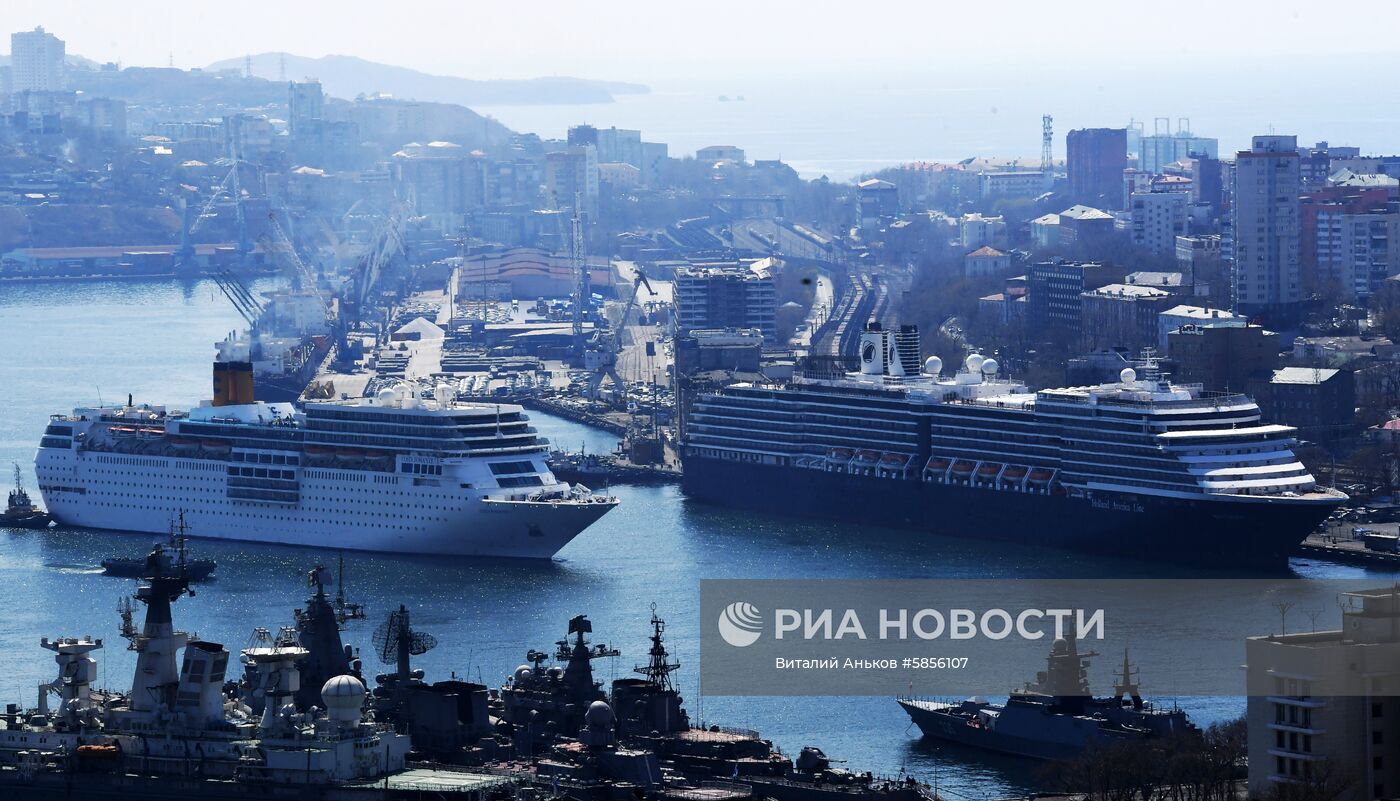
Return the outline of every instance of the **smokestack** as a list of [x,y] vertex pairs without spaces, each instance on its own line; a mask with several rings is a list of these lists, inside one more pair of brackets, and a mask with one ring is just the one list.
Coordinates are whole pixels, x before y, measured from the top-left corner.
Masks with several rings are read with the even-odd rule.
[[254,403],[253,384],[253,367],[250,361],[217,361],[213,362],[213,406],[249,404]]

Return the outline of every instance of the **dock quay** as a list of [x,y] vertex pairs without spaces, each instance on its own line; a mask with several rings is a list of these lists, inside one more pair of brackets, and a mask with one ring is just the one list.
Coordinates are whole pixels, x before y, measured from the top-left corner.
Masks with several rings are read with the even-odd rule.
[[564,403],[550,399],[530,395],[526,395],[511,399],[527,409],[536,410],[613,433],[620,436],[626,433],[627,426],[602,414],[589,411],[574,404]]
[[1297,554],[1332,561],[1379,567],[1386,567],[1400,571],[1400,552],[1377,549],[1368,544],[1368,540],[1393,538],[1400,526],[1390,523],[1365,526],[1355,526],[1332,524],[1315,531],[1297,547]]

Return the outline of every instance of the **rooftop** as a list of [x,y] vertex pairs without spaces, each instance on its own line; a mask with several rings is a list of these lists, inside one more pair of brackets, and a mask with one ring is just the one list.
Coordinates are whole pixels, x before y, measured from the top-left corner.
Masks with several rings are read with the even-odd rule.
[[985,257],[992,258],[1003,257],[1007,255],[1006,253],[990,246],[984,246],[968,254],[968,257]]
[[1207,322],[1221,324],[1232,324],[1243,325],[1247,324],[1247,318],[1225,310],[1183,304],[1161,312],[1162,315],[1180,318],[1188,318],[1194,321]]
[[1303,367],[1287,367],[1274,371],[1271,383],[1278,384],[1313,385],[1321,384],[1331,379],[1342,371],[1335,369],[1315,368]]
[[1113,220],[1113,215],[1107,212],[1094,208],[1077,204],[1061,212],[1060,217],[1081,221],[1088,220]]
[[1183,274],[1179,272],[1138,271],[1128,274],[1125,278],[1126,283],[1131,284],[1164,287],[1180,287],[1183,282]]
[[1084,291],[1083,296],[1122,298],[1127,299],[1156,298],[1170,297],[1170,293],[1165,290],[1150,286],[1135,284],[1109,284],[1092,290]]

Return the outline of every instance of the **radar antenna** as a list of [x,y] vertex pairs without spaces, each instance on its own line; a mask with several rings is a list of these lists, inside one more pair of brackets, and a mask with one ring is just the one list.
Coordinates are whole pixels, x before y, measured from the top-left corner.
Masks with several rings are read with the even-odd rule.
[[411,655],[422,655],[438,645],[436,638],[429,634],[412,630],[409,613],[404,605],[400,605],[398,610],[390,613],[389,618],[374,631],[372,638],[373,646],[381,661],[387,664],[397,663],[399,678],[408,678],[410,671],[409,661]]
[[673,690],[670,674],[680,668],[679,662],[669,661],[669,655],[663,643],[663,634],[666,623],[656,615],[656,604],[652,603],[651,608],[652,613],[650,622],[653,628],[649,653],[650,657],[648,665],[634,667],[634,672],[645,676],[648,682],[665,691]]
[[128,650],[136,650],[136,640],[140,633],[134,622],[134,607],[130,596],[122,596],[117,605],[117,610],[121,621],[119,634],[129,642]]

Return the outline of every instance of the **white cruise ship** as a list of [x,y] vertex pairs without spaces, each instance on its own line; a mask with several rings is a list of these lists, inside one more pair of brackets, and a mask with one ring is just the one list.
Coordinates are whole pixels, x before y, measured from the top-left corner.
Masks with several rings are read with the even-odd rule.
[[907,370],[891,333],[875,329],[863,333],[861,372],[770,383],[738,384],[696,396],[682,419],[685,493],[700,500],[954,535],[1198,562],[1280,562],[1347,497],[1321,485],[1294,453],[1295,429],[1263,421],[1258,406],[1245,395],[1205,393],[1199,385],[1173,384],[1150,369],[1141,377],[1127,368],[1115,383],[1035,391],[1000,374],[996,361],[972,354],[954,375],[943,377],[939,358]]
[[45,505],[60,524],[160,534],[167,531],[174,516],[182,513],[195,536],[330,548],[433,555],[549,558],[619,502],[557,480],[546,466],[547,440],[537,436],[519,405],[456,404],[446,387],[427,400],[405,385],[380,391],[376,397],[333,402],[308,402],[302,411],[286,403],[232,402],[251,398],[251,380],[241,375],[220,381],[221,362],[215,365],[215,401],[185,413],[147,404],[84,409],[51,418],[36,455],[36,474]]

